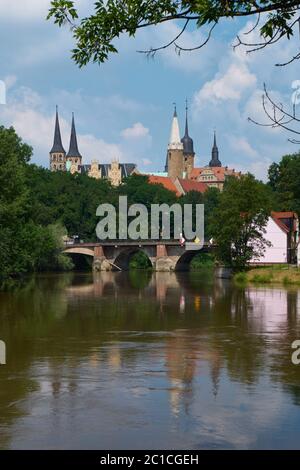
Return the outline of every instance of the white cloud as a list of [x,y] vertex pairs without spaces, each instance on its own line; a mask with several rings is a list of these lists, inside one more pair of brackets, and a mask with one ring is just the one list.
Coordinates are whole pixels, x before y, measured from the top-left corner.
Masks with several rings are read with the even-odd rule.
[[231,148],[236,151],[241,153],[243,155],[250,156],[248,157],[254,158],[258,157],[258,153],[251,145],[248,141],[246,137],[239,137],[231,135],[228,135],[228,138]]
[[204,85],[195,96],[195,104],[200,107],[207,101],[216,102],[241,99],[241,97],[244,91],[255,86],[256,84],[256,76],[250,72],[246,64],[242,63],[231,63],[224,74],[218,73],[215,78]]
[[80,151],[84,158],[86,163],[88,163],[95,158],[101,162],[106,162],[108,163],[116,159],[121,162],[125,161],[125,157],[123,152],[119,145],[105,142],[103,139],[99,139],[92,135],[86,135],[78,134],[78,140],[80,147]]
[[121,136],[125,138],[126,139],[139,139],[147,137],[149,137],[149,129],[143,126],[143,124],[139,122],[136,123],[132,125],[134,126],[127,128],[121,131]]
[[17,77],[14,75],[9,75],[5,77],[4,80],[7,90],[8,89],[12,88],[16,83],[17,81]]
[[255,175],[255,177],[261,180],[265,181],[267,180],[268,170],[273,161],[271,158],[265,157],[258,155],[258,158],[254,161],[249,162],[246,161],[245,160],[243,164],[231,163],[227,164],[230,168],[234,168],[237,171],[242,171],[240,172],[245,173],[249,172]]
[[[44,104],[43,98],[35,92],[29,88],[21,87],[17,91],[6,106],[1,107],[0,114],[1,121],[5,123],[5,125],[14,127],[17,133],[21,136],[24,141],[33,146],[34,150],[33,162],[48,166],[49,152],[52,144],[55,118],[54,114],[49,115],[43,110]],[[84,158],[84,163],[88,163],[93,159],[97,159],[101,162],[108,162],[116,158],[120,161],[125,161],[125,154],[119,145],[115,143],[109,143],[90,134],[82,134],[77,130],[78,142],[79,148]],[[60,123],[63,142],[66,152],[68,149],[70,134],[70,123],[60,116]]]

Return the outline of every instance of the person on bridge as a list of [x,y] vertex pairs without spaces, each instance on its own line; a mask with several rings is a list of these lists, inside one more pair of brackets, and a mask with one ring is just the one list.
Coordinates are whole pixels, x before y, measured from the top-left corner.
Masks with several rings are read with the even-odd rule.
[[180,239],[179,237],[180,245],[183,246],[184,246],[185,242],[185,238],[184,238],[182,233],[180,233]]

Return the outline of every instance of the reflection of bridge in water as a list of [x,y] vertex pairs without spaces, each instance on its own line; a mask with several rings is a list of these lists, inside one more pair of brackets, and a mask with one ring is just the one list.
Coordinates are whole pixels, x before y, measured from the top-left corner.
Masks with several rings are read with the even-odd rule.
[[[157,241],[149,240],[151,241],[140,240],[136,241],[120,240],[115,241],[104,241],[100,243],[85,243],[66,245],[63,253],[89,256],[93,258],[93,269],[96,271],[106,271],[117,270],[124,271],[128,270],[131,257],[139,251],[144,253],[148,258],[153,268],[157,271],[167,272],[174,271],[187,271],[192,260],[200,251],[195,243],[188,243],[182,247],[178,241],[165,241],[161,240]],[[201,249],[201,253],[206,252],[211,252],[214,248],[212,245],[205,243]]]

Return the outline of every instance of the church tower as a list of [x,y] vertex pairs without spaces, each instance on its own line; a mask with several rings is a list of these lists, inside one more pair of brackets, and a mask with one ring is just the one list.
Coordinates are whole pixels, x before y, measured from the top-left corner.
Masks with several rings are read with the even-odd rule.
[[55,125],[54,140],[52,148],[50,151],[50,171],[66,171],[66,153],[63,147],[62,142],[60,128],[58,113],[58,108],[56,105],[56,118]]
[[220,160],[219,159],[219,152],[216,141],[216,132],[214,132],[214,142],[212,150],[212,158],[209,164],[209,167],[222,167],[222,164]]
[[183,177],[184,167],[183,142],[181,142],[180,135],[178,119],[177,115],[176,106],[175,107],[171,130],[170,140],[168,146],[166,167],[165,168],[168,173],[168,176],[173,179]]
[[184,169],[185,176],[188,180],[194,167],[194,163],[195,155],[193,141],[191,137],[189,136],[188,123],[188,109],[187,100],[186,103],[186,117],[185,130],[185,134],[181,141],[183,145]]
[[79,171],[79,167],[82,163],[82,157],[78,149],[77,137],[76,132],[74,116],[74,113],[72,113],[72,122],[71,133],[69,150],[66,156],[67,163],[66,164],[71,173],[74,173]]

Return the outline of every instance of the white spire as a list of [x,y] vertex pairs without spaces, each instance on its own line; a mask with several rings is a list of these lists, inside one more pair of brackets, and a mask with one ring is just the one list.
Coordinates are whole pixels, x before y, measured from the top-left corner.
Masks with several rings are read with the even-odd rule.
[[169,143],[168,148],[169,149],[179,149],[179,150],[183,149],[183,145],[181,141],[180,134],[179,126],[176,108],[176,104],[175,107],[174,114],[173,118]]

